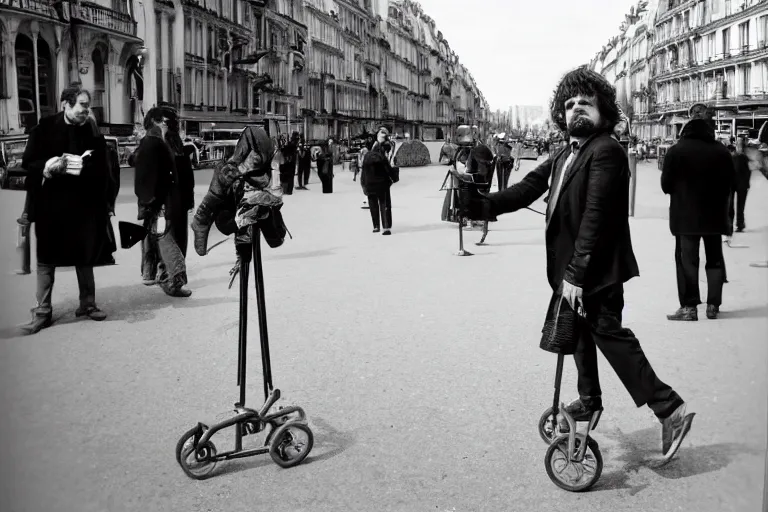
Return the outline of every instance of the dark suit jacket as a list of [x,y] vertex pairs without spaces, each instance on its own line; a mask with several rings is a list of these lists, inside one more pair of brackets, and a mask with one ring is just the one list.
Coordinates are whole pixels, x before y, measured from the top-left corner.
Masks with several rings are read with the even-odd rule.
[[[632,247],[628,220],[629,182],[629,169],[627,156],[620,144],[608,134],[596,134],[584,141],[567,172],[551,216],[547,218],[546,239],[548,280],[553,290],[557,291],[564,279],[574,285],[582,287],[585,295],[590,295],[608,286],[625,282],[640,274]],[[570,146],[566,146],[523,178],[520,182],[503,191],[489,194],[491,215],[512,212],[528,206],[548,191],[551,181],[557,183],[560,173],[571,150]]]

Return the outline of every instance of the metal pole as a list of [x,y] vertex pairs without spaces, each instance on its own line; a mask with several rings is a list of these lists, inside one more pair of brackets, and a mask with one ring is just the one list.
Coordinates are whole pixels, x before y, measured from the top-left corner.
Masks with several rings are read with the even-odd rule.
[[261,229],[255,224],[251,226],[252,233],[253,261],[255,273],[255,283],[258,313],[258,317],[261,345],[262,365],[264,381],[264,388],[265,402],[268,398],[273,388],[272,380],[266,312],[265,290],[264,285],[260,240],[261,236]]
[[248,302],[248,286],[250,263],[250,255],[246,254],[241,254],[240,258],[240,308],[239,329],[238,352],[238,368],[237,383],[240,387],[240,398],[239,402],[240,406],[244,407],[246,402],[246,379],[247,347],[247,324]]
[[633,148],[628,153],[630,175],[629,200],[629,216],[634,217],[635,210],[637,178],[637,155]]

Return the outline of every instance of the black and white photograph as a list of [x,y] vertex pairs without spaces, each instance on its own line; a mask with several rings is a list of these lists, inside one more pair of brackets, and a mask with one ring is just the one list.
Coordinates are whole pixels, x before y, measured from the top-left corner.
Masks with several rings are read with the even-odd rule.
[[0,453],[0,510],[10,512],[526,512],[561,509],[613,512],[768,512],[768,0],[0,0]]

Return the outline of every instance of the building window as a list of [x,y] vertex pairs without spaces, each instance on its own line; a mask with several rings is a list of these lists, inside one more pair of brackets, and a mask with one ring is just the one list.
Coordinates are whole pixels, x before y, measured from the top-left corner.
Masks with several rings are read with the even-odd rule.
[[724,28],[722,34],[722,44],[723,52],[724,56],[730,56],[730,28]]
[[742,51],[749,49],[749,25],[750,23],[748,19],[747,21],[739,25],[739,46]]
[[768,15],[764,15],[759,17],[757,21],[758,49],[765,47],[768,42]]
[[745,96],[751,94],[751,66],[746,65],[741,68],[742,92]]

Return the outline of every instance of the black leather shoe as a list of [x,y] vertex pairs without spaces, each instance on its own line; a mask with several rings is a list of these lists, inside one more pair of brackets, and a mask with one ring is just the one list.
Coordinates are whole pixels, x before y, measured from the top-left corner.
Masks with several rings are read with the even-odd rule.
[[667,319],[671,321],[698,321],[697,307],[680,307],[675,313],[667,315]]
[[[593,413],[602,410],[602,404],[597,399],[595,403],[585,404],[580,398],[565,406],[565,410],[572,418],[575,422],[584,422],[589,421],[592,417]],[[570,431],[569,424],[562,415],[559,415],[558,422],[559,429],[561,433],[567,433]]]
[[88,316],[91,319],[95,321],[102,321],[107,318],[107,314],[95,306],[89,306],[87,307],[79,307],[75,313],[76,317]]
[[719,306],[714,305],[712,304],[708,304],[707,307],[706,311],[706,315],[708,319],[717,319],[719,312]]

